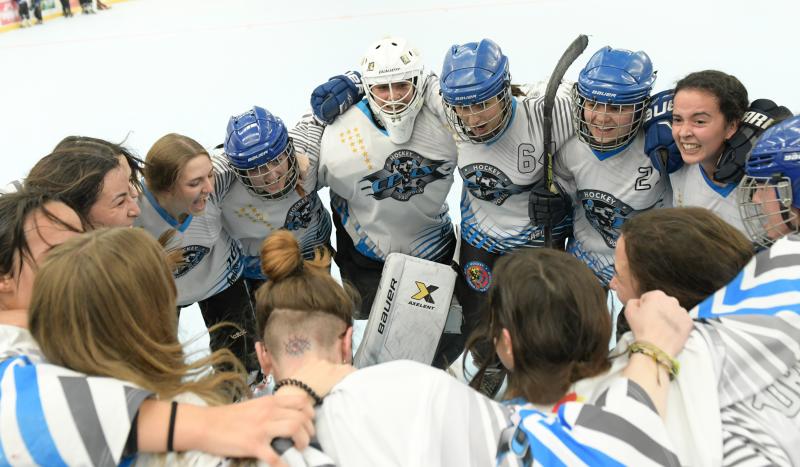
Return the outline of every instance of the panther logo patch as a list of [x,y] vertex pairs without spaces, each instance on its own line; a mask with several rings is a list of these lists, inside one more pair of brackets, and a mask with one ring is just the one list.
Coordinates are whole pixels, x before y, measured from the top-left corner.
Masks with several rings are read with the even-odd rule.
[[503,204],[507,198],[514,194],[521,193],[530,189],[530,186],[523,186],[514,184],[509,177],[499,169],[489,164],[481,163],[467,165],[459,170],[464,181],[465,188],[476,198],[493,203],[499,206]]
[[361,182],[369,182],[369,185],[361,189],[370,191],[369,195],[379,200],[391,197],[399,201],[406,201],[415,195],[423,192],[426,185],[437,180],[445,178],[452,173],[452,165],[445,165],[447,161],[430,160],[411,150],[402,149],[394,152],[385,160],[384,168],[363,178]]
[[175,279],[179,278],[187,273],[200,262],[209,253],[210,248],[199,245],[191,245],[180,248],[182,253],[183,263],[179,264],[173,273]]
[[608,247],[612,248],[616,248],[616,242],[619,236],[619,231],[626,219],[634,210],[632,207],[614,197],[614,196],[604,192],[596,190],[578,190],[578,197],[584,209],[586,218],[595,230],[600,233]]
[[293,204],[289,210],[284,225],[287,230],[299,230],[308,227],[312,220],[314,212],[316,211],[315,204],[319,202],[319,198],[310,196],[305,196]]

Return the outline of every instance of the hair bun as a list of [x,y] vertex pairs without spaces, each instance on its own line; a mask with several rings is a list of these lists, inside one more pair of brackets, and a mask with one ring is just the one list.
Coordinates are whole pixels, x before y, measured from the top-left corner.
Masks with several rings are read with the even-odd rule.
[[303,260],[299,244],[297,240],[289,231],[282,229],[274,232],[264,240],[260,251],[261,267],[263,273],[272,281],[280,281],[302,269],[303,265]]

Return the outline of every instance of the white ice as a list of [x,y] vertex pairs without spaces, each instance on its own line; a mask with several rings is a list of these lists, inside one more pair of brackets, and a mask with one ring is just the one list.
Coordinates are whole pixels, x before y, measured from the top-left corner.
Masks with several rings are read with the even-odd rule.
[[[123,141],[143,156],[155,140],[170,131],[186,134],[209,146],[221,143],[228,117],[259,104],[293,124],[306,109],[311,88],[329,77],[355,67],[369,42],[389,34],[404,35],[417,44],[431,70],[438,71],[447,46],[488,37],[498,42],[509,59],[514,82],[530,82],[546,78],[566,45],[579,33],[590,34],[589,48],[566,75],[572,80],[593,51],[605,45],[647,51],[659,72],[656,90],[666,89],[688,72],[714,67],[735,75],[749,88],[751,98],[768,97],[798,112],[800,96],[795,90],[800,67],[796,58],[796,24],[799,8],[794,0],[743,1],[674,0],[670,1],[624,0],[495,0],[318,1],[208,0],[130,0],[96,15],[54,19],[40,26],[0,34],[0,161],[0,185],[21,177],[64,136],[78,134]],[[204,331],[196,306],[182,313],[181,338]],[[452,216],[459,218],[457,189],[450,196]]]

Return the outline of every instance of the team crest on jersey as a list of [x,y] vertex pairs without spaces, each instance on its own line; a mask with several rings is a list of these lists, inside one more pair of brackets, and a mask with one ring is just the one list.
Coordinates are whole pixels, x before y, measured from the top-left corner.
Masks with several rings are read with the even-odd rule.
[[578,190],[578,198],[581,202],[585,212],[585,216],[594,229],[600,233],[608,247],[615,248],[617,239],[619,235],[619,231],[629,214],[634,211],[632,207],[614,197],[614,196],[604,192],[596,190]]
[[430,160],[413,151],[406,149],[394,151],[387,159],[382,169],[361,179],[371,184],[362,190],[372,190],[370,195],[379,200],[391,197],[399,201],[406,201],[415,195],[423,192],[426,185],[434,181],[448,176],[450,172],[444,167],[445,161]]
[[210,248],[199,245],[191,245],[180,248],[183,259],[182,263],[178,265],[173,274],[176,279],[179,278],[188,272],[198,264],[209,253]]
[[307,228],[312,220],[316,202],[319,202],[317,197],[314,197],[309,195],[302,198],[292,205],[287,214],[286,220],[284,225],[287,230],[298,230]]
[[501,170],[489,164],[483,163],[477,163],[468,165],[460,169],[465,186],[470,192],[474,196],[479,199],[491,202],[497,205],[502,205],[509,196],[523,192],[530,188],[514,184]]
[[491,284],[491,271],[485,263],[478,261],[469,261],[464,268],[464,271],[467,284],[473,289],[479,292],[486,292]]

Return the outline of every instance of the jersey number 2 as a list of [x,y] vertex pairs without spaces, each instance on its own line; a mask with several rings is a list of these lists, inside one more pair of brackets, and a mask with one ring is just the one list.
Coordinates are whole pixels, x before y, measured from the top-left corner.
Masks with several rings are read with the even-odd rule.
[[652,186],[645,181],[650,178],[653,173],[653,167],[638,167],[638,173],[643,174],[637,178],[634,187],[636,191],[643,191],[651,189]]

